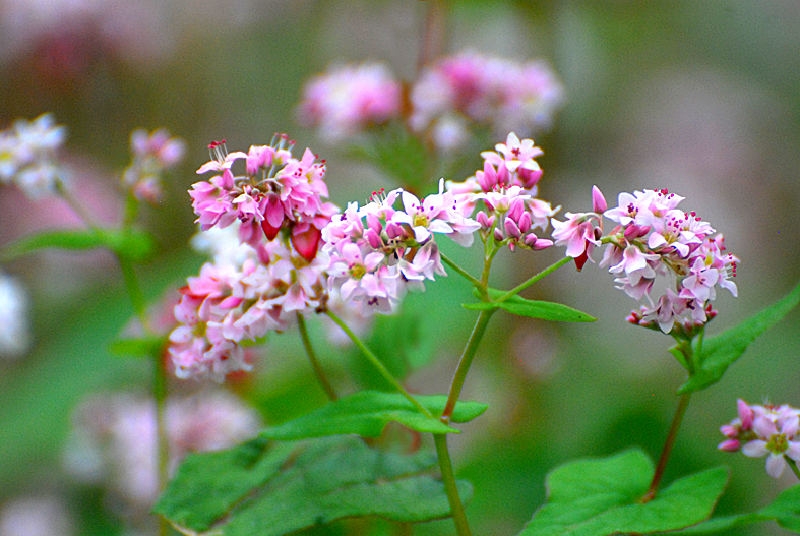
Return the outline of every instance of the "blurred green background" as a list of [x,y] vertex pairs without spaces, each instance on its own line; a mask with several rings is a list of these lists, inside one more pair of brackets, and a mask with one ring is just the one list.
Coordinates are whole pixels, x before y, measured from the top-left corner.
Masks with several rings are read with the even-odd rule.
[[[473,49],[518,59],[548,59],[565,84],[567,102],[550,131],[535,139],[545,152],[540,196],[570,212],[589,210],[593,183],[614,203],[617,192],[664,186],[687,197],[680,208],[694,210],[726,235],[728,247],[740,257],[738,300],[724,294],[716,301],[720,314],[708,330],[718,332],[782,296],[799,280],[797,208],[800,195],[800,3],[791,0],[498,2],[473,0],[447,3],[445,52]],[[268,141],[273,132],[284,131],[326,159],[332,201],[362,200],[376,187],[393,185],[373,169],[355,163],[296,124],[294,112],[303,82],[333,62],[385,60],[397,75],[409,81],[415,74],[428,1],[234,1],[50,2],[2,0],[0,12],[0,127],[48,111],[69,128],[68,157],[98,187],[98,200],[116,187],[116,175],[128,162],[128,137],[132,129],[165,127],[188,142],[186,164],[172,173],[165,202],[145,215],[161,249],[157,258],[139,271],[152,300],[198,270],[201,258],[185,253],[194,218],[186,192],[206,154],[207,141],[225,137],[232,151]],[[525,295],[562,301],[600,317],[592,325],[557,325],[496,315],[462,397],[487,402],[491,409],[452,440],[457,475],[475,483],[476,494],[468,509],[477,534],[516,535],[544,499],[543,477],[550,468],[577,456],[606,455],[636,444],[657,457],[677,400],[673,393],[684,377],[667,351],[671,339],[624,323],[633,303],[613,287],[612,278],[595,264],[578,274],[566,267]],[[25,358],[0,363],[0,502],[42,489],[70,494],[79,534],[123,534],[112,518],[82,525],[102,500],[74,493],[60,465],[72,409],[88,393],[121,389],[146,390],[149,372],[145,363],[110,356],[106,346],[123,330],[131,314],[115,265],[109,257],[46,253],[30,256],[3,267],[27,284],[33,304],[34,348]],[[719,505],[719,514],[756,509],[793,482],[788,475],[777,482],[764,474],[763,461],[718,453],[719,426],[736,416],[735,398],[800,405],[798,313],[794,313],[752,346],[719,384],[693,398],[666,479],[722,463],[732,467],[731,486]],[[388,321],[374,342],[386,347],[404,340],[396,366],[415,392],[444,393],[472,316],[457,305],[470,297],[465,284],[453,275],[408,298],[409,321]],[[238,388],[270,422],[278,422],[324,401],[295,342],[276,337],[258,363],[256,377]],[[45,209],[4,188],[0,192],[0,243],[57,222]],[[494,286],[513,285],[559,257],[556,250],[502,256]],[[363,386],[376,382],[355,355],[331,349],[322,358],[343,383],[352,373]],[[449,521],[420,526],[418,534],[451,534]],[[740,534],[783,534],[765,523]],[[115,202],[98,201],[100,213]],[[338,534],[342,526],[318,534]]]

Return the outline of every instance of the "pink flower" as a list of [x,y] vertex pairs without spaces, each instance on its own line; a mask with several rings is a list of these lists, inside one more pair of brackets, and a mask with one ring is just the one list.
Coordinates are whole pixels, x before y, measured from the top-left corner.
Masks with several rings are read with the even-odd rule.
[[349,65],[330,68],[327,72],[312,79],[305,85],[303,99],[298,108],[299,120],[306,125],[316,127],[320,136],[329,141],[340,141],[359,133],[371,125],[380,124],[399,116],[401,105],[401,86],[393,77],[385,65],[377,63],[366,63],[359,65]]
[[778,406],[768,405],[749,405],[740,399],[737,403],[739,417],[721,427],[721,432],[728,438],[719,445],[718,449],[730,452],[741,451],[745,456],[757,458],[767,455],[766,470],[771,477],[779,478],[783,472],[787,459],[800,462],[800,410],[787,405]]
[[[735,297],[737,289],[731,278],[735,276],[738,259],[733,255],[725,252],[724,241],[711,225],[703,221],[693,212],[684,212],[677,207],[684,198],[665,189],[619,193],[617,206],[609,209],[601,192],[595,187],[593,191],[593,213],[567,213],[568,220],[564,222],[553,220],[555,244],[567,246],[567,255],[575,258],[579,268],[588,260],[593,247],[606,244],[601,265],[608,266],[618,287],[635,299],[647,302],[628,317],[631,322],[668,333],[674,330],[685,337],[690,337],[717,314],[710,303],[716,298],[716,287],[727,288]],[[600,213],[618,225],[612,231],[604,235]],[[654,296],[653,289],[663,289],[662,294]],[[657,280],[665,281],[665,285],[656,285]]]
[[[547,65],[542,62],[521,63],[505,58],[487,56],[471,52],[463,52],[456,55],[442,58],[424,70],[413,86],[411,92],[412,115],[409,122],[413,130],[429,135],[432,141],[442,150],[453,150],[467,141],[471,124],[487,126],[497,135],[506,135],[510,130],[527,134],[548,127],[554,113],[563,101],[563,90],[560,83]],[[523,166],[520,176],[530,188],[538,179],[538,170]],[[513,142],[505,146],[513,150]]]

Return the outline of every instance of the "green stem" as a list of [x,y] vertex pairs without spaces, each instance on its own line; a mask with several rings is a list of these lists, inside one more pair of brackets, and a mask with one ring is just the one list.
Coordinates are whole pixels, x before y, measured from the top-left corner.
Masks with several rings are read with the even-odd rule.
[[93,230],[99,230],[100,226],[95,222],[93,217],[89,213],[78,201],[71,193],[61,179],[57,179],[55,183],[56,190],[59,196],[68,204],[71,209],[86,226]]
[[674,444],[676,440],[679,428],[689,403],[691,395],[691,392],[681,396],[660,457],[659,461],[649,488],[646,494],[641,498],[641,502],[647,502],[655,498]]
[[297,312],[297,318],[299,331],[304,348],[319,383],[329,400],[333,401],[337,400],[337,396],[326,376],[317,358],[309,337],[304,316],[301,312]]
[[477,349],[484,335],[490,319],[496,309],[481,310],[458,364],[452,380],[446,404],[440,419],[446,424],[448,423],[465,382],[466,377],[477,352]]
[[502,302],[518,294],[522,291],[559,269],[561,267],[573,260],[571,257],[564,257],[549,266],[540,272],[524,282],[511,289],[493,301],[498,302]]
[[450,507],[453,520],[456,530],[457,536],[471,536],[471,532],[463,505],[459,496],[453,470],[452,465],[447,446],[447,434],[433,434],[435,445],[443,483]]
[[336,323],[359,349],[362,353],[378,371],[384,379],[392,385],[394,389],[404,396],[419,412],[428,417],[433,417],[429,410],[419,402],[393,377],[391,373],[379,359],[351,329],[345,322],[334,313],[328,310],[326,313],[328,317]]

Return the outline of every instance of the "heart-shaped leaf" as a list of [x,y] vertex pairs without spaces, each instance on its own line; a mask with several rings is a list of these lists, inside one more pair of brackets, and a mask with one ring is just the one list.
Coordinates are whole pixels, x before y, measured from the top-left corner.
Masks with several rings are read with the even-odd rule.
[[552,471],[547,477],[548,499],[519,536],[599,536],[626,533],[647,534],[681,529],[702,522],[710,517],[718,499],[727,484],[728,474],[725,468],[715,468],[680,479],[658,493],[656,497],[648,502],[641,502],[641,498],[648,490],[653,473],[652,461],[639,450],[631,450],[606,459],[581,460],[568,463]]
[[[357,437],[336,437],[297,442],[271,442],[261,437],[227,451],[188,456],[154,508],[155,512],[162,515],[178,526],[194,531],[206,531],[213,528],[224,536],[279,536],[344,518],[368,516],[380,516],[397,522],[418,522],[449,516],[449,504],[442,484],[429,474],[435,466],[435,456],[428,452],[407,456],[373,450]],[[471,497],[471,486],[465,482],[458,482],[459,495],[465,499]]]
[[[397,422],[417,431],[428,433],[458,433],[457,429],[448,426],[435,417],[426,416],[408,400],[400,394],[369,391],[364,391],[330,403],[315,411],[283,424],[265,429],[261,435],[271,439],[297,439],[344,434],[356,434],[369,437],[378,437],[389,422]],[[487,409],[488,405],[475,402],[458,402],[450,420],[454,422],[467,422],[477,417]],[[446,402],[446,396],[417,396],[417,401],[434,415],[441,414]]]

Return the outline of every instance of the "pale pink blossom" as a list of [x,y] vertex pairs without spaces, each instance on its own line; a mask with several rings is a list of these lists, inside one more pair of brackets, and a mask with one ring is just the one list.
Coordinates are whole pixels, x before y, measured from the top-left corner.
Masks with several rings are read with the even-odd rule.
[[[685,212],[677,207],[684,198],[665,189],[651,189],[619,194],[617,207],[608,208],[601,192],[595,187],[593,191],[594,213],[568,213],[566,222],[553,221],[555,244],[567,246],[567,255],[575,258],[579,270],[589,258],[593,249],[603,244],[605,249],[600,265],[609,267],[617,287],[633,298],[645,302],[637,311],[633,311],[628,318],[631,322],[667,333],[674,331],[689,337],[717,314],[710,303],[716,298],[716,287],[725,288],[736,297],[737,289],[733,280],[738,260],[734,255],[725,251],[724,238],[693,212]],[[617,224],[610,232],[604,232],[600,211],[603,216]],[[661,295],[653,295],[653,289],[660,289]],[[657,285],[656,281],[664,281],[664,285]]]
[[800,463],[800,410],[787,405],[776,406],[772,405],[750,405],[739,399],[737,405],[739,416],[728,424],[721,427],[721,432],[728,438],[719,445],[720,450],[731,452],[741,451],[745,456],[756,458],[766,456],[766,473],[775,478],[780,478],[788,460]]
[[131,134],[130,146],[132,157],[132,162],[124,171],[122,175],[122,183],[137,199],[155,203],[161,199],[162,193],[161,178],[165,171],[179,163],[185,152],[185,142],[178,138],[173,138],[166,129],[159,129],[149,133],[143,129],[136,129]]
[[[131,393],[95,394],[82,402],[73,414],[73,425],[64,456],[66,466],[70,475],[81,481],[104,485],[108,499],[123,503],[129,514],[145,516],[159,495],[156,414],[156,401]],[[204,390],[190,396],[176,396],[167,399],[165,414],[165,431],[169,447],[169,469],[172,474],[182,459],[189,453],[219,450],[230,447],[253,436],[260,428],[260,419],[257,413],[232,394],[218,390]]]
[[372,125],[381,124],[399,116],[402,103],[402,93],[400,83],[396,81],[386,66],[379,63],[365,63],[358,65],[334,66],[324,73],[311,79],[304,87],[302,100],[298,109],[298,115],[301,123],[316,128],[320,137],[331,142],[344,140],[363,131]]
[[[456,55],[441,58],[426,68],[415,82],[411,91],[412,112],[409,123],[414,131],[427,133],[441,150],[455,150],[469,138],[466,134],[473,125],[488,126],[496,136],[505,135],[511,130],[528,135],[548,127],[556,110],[563,101],[563,88],[549,67],[543,62],[523,62],[466,51]],[[526,170],[521,173],[531,182],[537,181]]]
[[66,128],[55,124],[52,114],[44,114],[31,121],[19,119],[10,127],[0,132],[0,184],[12,183],[32,199],[38,199],[46,195],[56,194],[58,186],[66,186],[68,179],[64,170],[58,163],[58,151],[66,139]]

